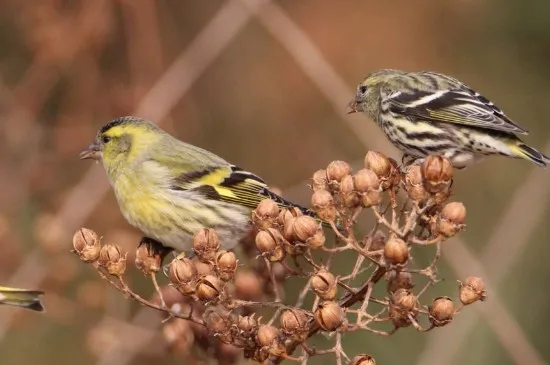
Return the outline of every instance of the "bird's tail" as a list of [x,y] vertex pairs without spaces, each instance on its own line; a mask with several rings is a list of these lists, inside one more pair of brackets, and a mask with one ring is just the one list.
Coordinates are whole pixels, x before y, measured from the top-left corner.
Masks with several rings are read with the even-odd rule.
[[42,291],[21,289],[16,288],[4,287],[0,286],[0,304],[15,306],[26,308],[32,310],[43,312],[44,311],[44,307],[41,301],[40,296],[44,294]]
[[531,147],[520,141],[513,141],[515,142],[511,147],[511,149],[516,156],[527,160],[537,165],[542,167],[546,167],[550,162],[550,158],[539,151]]

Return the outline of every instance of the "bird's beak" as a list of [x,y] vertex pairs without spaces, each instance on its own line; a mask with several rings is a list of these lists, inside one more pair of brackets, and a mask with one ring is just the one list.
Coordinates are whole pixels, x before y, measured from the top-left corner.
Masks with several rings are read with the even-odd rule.
[[350,101],[345,110],[347,114],[350,114],[358,112],[358,102],[355,98]]
[[95,142],[94,142],[79,154],[79,158],[82,160],[83,159],[91,159],[98,160],[100,157],[100,150],[99,145]]

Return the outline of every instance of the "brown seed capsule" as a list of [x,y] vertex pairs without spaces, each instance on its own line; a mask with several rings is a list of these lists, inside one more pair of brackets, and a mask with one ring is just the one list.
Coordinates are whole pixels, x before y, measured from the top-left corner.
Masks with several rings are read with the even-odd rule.
[[193,240],[193,249],[197,256],[201,262],[210,263],[214,261],[216,251],[220,248],[219,237],[215,230],[207,228],[203,228],[195,236]]
[[406,327],[412,324],[410,320],[409,317],[410,316],[416,317],[417,313],[413,313],[400,309],[397,305],[390,304],[389,309],[389,316],[393,323],[396,328]]
[[326,170],[328,183],[331,184],[335,182],[339,183],[345,176],[350,174],[351,170],[350,165],[346,162],[337,160],[330,162]]
[[292,308],[293,309],[288,309],[282,312],[280,316],[280,324],[281,330],[284,334],[289,335],[295,335],[303,333],[308,331],[307,325],[309,321],[309,317],[307,315],[303,310]]
[[140,243],[136,251],[136,255],[135,262],[136,267],[146,275],[151,275],[152,273],[156,273],[160,271],[161,265],[164,258],[171,250],[171,249],[165,247],[158,242],[145,237],[140,241]]
[[202,301],[209,302],[217,299],[220,295],[223,289],[223,283],[218,277],[211,275],[207,275],[204,277],[199,279],[196,288],[196,294],[198,298]]
[[330,222],[335,220],[337,213],[332,195],[328,191],[324,190],[319,190],[312,193],[311,203],[313,208],[319,217],[324,220]]
[[279,208],[277,204],[274,200],[268,199],[263,199],[252,212],[252,222],[255,227],[259,230],[268,228],[273,226],[279,214]]
[[362,169],[357,171],[353,177],[356,191],[362,193],[366,193],[373,190],[380,190],[380,180],[376,174],[376,173],[371,170],[367,169]]
[[312,189],[313,191],[322,190],[328,190],[327,170],[322,169],[321,170],[317,170],[313,175],[312,180]]
[[355,192],[354,179],[352,175],[346,175],[342,180],[340,184],[340,189],[339,193],[340,197],[340,200],[345,207],[350,208],[356,208],[359,204],[359,197],[356,191]]
[[106,244],[101,248],[98,260],[99,264],[107,269],[107,271],[110,275],[117,276],[122,276],[126,269],[126,259],[127,253],[123,251],[121,247],[117,245],[113,244]]
[[304,243],[309,239],[313,237],[321,228],[319,223],[312,217],[308,216],[301,216],[296,218],[295,218],[292,224],[292,228],[293,236],[297,241]]
[[287,223],[285,222],[289,219],[296,217],[298,217],[303,215],[302,211],[299,208],[295,207],[292,207],[288,208],[283,208],[281,209],[277,219],[277,223],[280,227],[284,227]]
[[402,240],[396,237],[391,237],[386,243],[384,247],[384,256],[387,262],[394,265],[400,265],[404,264],[408,260],[409,254],[409,249],[406,243]]
[[382,201],[382,194],[380,191],[374,190],[370,191],[362,194],[361,199],[361,205],[366,208],[379,205]]
[[268,230],[259,231],[256,235],[255,240],[256,246],[262,256],[266,257],[270,261],[274,262],[282,260],[285,256],[284,246],[283,245],[284,239],[279,231],[273,228],[266,229]]
[[249,316],[243,316],[239,315],[236,324],[239,331],[246,336],[247,336],[255,332],[258,328],[258,322],[255,317],[254,319],[254,314],[253,314]]
[[411,289],[415,286],[412,282],[412,277],[411,273],[407,272],[399,271],[393,271],[389,273],[389,278],[387,284],[388,292],[392,293],[397,291],[399,289]]
[[349,365],[376,365],[376,363],[375,359],[371,356],[367,354],[359,354],[351,359],[349,363]]
[[422,165],[422,173],[424,180],[424,185],[427,191],[431,193],[435,193],[445,191],[449,189],[452,182],[453,172],[452,164],[448,158],[436,155],[429,155]]
[[464,283],[460,282],[459,289],[459,297],[462,304],[467,305],[471,304],[477,301],[484,301],[487,297],[485,288],[484,283],[482,279],[478,277],[468,277]]
[[168,344],[171,352],[181,354],[187,354],[194,342],[194,334],[188,321],[181,319],[173,319],[163,325],[162,333],[165,340]]
[[260,325],[258,329],[257,336],[257,340],[259,344],[263,347],[268,347],[275,343],[280,342],[281,336],[279,329],[273,326],[265,325]]
[[439,327],[443,326],[451,322],[453,318],[455,313],[455,309],[454,302],[448,297],[439,297],[434,300],[432,304],[429,308],[429,317],[430,321],[434,326]]
[[334,275],[325,269],[321,269],[312,276],[311,281],[311,287],[320,298],[326,300],[333,300],[337,293],[337,281]]
[[324,233],[320,227],[319,229],[314,236],[307,239],[306,241],[306,245],[311,249],[317,249],[323,246],[325,242],[326,238]]
[[83,261],[88,263],[96,261],[99,257],[101,246],[100,240],[98,235],[93,231],[89,229],[85,228],[81,228],[77,231],[76,231],[73,237],[73,245],[74,251],[79,257]]
[[169,268],[168,275],[170,282],[176,286],[180,284],[194,282],[198,279],[198,275],[196,267],[190,259],[186,258],[182,252],[170,263]]
[[379,178],[383,179],[387,179],[390,175],[393,167],[390,161],[386,156],[381,153],[374,151],[368,151],[365,157],[364,164],[365,168],[373,171]]
[[262,279],[258,275],[251,271],[245,270],[237,270],[234,281],[235,291],[236,297],[243,300],[256,301],[262,298],[263,292],[263,286]]
[[343,309],[339,306],[337,302],[331,301],[325,301],[320,303],[314,314],[315,320],[323,330],[328,331],[334,331],[338,329],[343,323],[345,318]]
[[437,228],[439,233],[446,237],[451,237],[455,235],[459,232],[464,229],[465,226],[464,223],[466,215],[466,210],[463,204],[458,202],[452,202],[445,205],[441,213]]
[[418,309],[419,304],[418,300],[414,294],[407,289],[400,288],[393,293],[391,298],[392,304],[396,305],[400,309],[409,312],[414,311]]
[[409,167],[404,178],[405,182],[405,189],[408,195],[413,201],[418,202],[422,202],[426,200],[429,196],[429,195],[424,186],[423,181],[421,169],[421,165],[414,165]]
[[231,324],[229,318],[216,310],[212,308],[208,308],[203,315],[204,322],[209,334],[218,338],[225,343],[230,343],[232,339],[230,328]]
[[215,268],[219,278],[224,281],[228,281],[232,279],[236,270],[238,265],[238,261],[235,254],[232,252],[223,250],[218,252],[217,252],[215,260]]

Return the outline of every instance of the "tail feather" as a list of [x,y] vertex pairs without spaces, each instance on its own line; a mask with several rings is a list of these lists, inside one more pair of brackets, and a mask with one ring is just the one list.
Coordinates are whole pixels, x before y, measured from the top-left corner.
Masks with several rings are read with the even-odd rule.
[[542,167],[546,167],[550,162],[550,158],[539,151],[529,146],[522,142],[518,142],[513,146],[512,150],[516,153],[518,157],[528,160],[537,165]]
[[31,310],[43,312],[44,308],[40,296],[44,294],[42,291],[19,289],[14,288],[0,287],[0,304],[15,306],[26,308]]

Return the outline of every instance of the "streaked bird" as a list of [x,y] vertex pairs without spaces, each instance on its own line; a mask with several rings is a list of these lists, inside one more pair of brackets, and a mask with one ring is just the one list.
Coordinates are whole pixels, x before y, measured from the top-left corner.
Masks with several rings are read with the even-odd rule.
[[549,157],[524,143],[517,135],[527,135],[526,130],[515,123],[498,107],[482,95],[458,80],[449,76],[433,72],[406,72],[398,70],[385,69],[370,73],[358,84],[355,97],[348,106],[348,113],[363,112],[375,121],[395,147],[404,152],[404,161],[413,162],[420,162],[430,154],[442,155],[450,159],[455,167],[463,168],[487,155],[500,155],[528,160],[539,166],[546,166],[550,161]]
[[101,161],[114,192],[122,213],[128,222],[140,230],[149,238],[180,251],[190,251],[193,237],[201,228],[212,228],[217,231],[222,247],[229,249],[236,245],[249,231],[251,212],[262,199],[269,198],[284,207],[298,207],[304,214],[315,216],[313,212],[286,200],[269,190],[265,182],[261,178],[230,163],[213,153],[178,140],[151,122],[137,117],[122,117],[108,123],[100,129],[93,143],[79,155],[81,159],[93,159]]
[[40,298],[45,292],[35,290],[31,290],[8,287],[0,286],[0,305],[4,305],[15,306],[26,308],[31,310],[40,311],[44,311],[44,308]]

